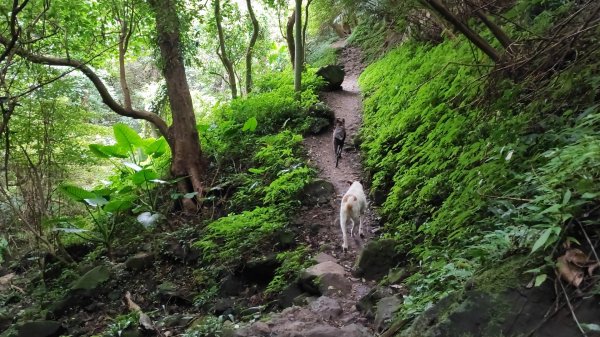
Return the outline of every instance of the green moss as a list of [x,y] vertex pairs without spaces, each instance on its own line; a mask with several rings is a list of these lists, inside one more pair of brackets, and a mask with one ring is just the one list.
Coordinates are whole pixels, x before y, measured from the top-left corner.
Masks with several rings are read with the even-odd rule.
[[527,255],[522,255],[518,256],[512,257],[504,261],[499,261],[497,265],[480,273],[474,278],[475,288],[478,290],[493,293],[499,293],[506,289],[520,285],[526,282],[527,277],[522,273],[526,265],[531,261],[531,257]]

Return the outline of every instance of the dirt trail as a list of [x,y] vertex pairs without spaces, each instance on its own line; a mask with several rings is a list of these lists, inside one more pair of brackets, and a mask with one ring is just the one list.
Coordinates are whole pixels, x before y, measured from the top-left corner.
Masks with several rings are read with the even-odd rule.
[[[357,81],[363,67],[360,61],[361,57],[359,49],[354,47],[343,47],[340,63],[344,65],[346,74],[341,90],[325,92],[321,95],[321,99],[334,111],[335,117],[344,118],[345,122],[347,135],[344,150],[337,169],[335,165],[332,140],[332,128],[327,132],[319,135],[306,137],[304,144],[309,156],[310,160],[319,171],[319,177],[329,181],[334,185],[336,195],[332,210],[320,209],[325,212],[325,217],[318,214],[312,214],[313,217],[318,217],[329,222],[330,226],[326,226],[320,230],[320,237],[333,244],[327,253],[340,259],[340,261],[347,269],[351,268],[357,253],[364,244],[372,235],[375,230],[375,216],[370,207],[363,221],[366,238],[349,238],[349,251],[346,255],[341,253],[341,232],[339,224],[339,208],[343,194],[347,191],[352,181],[361,180],[362,169],[360,153],[353,145],[353,141],[359,130],[362,121],[361,114],[362,110],[361,99]],[[320,210],[310,210],[315,213]]]
[[239,331],[236,336],[245,337],[264,335],[282,337],[308,337],[312,336],[333,337],[343,336],[362,337],[374,336],[373,325],[356,307],[357,302],[370,291],[374,284],[352,275],[352,270],[358,254],[366,242],[372,237],[375,230],[375,216],[369,207],[363,219],[365,238],[349,237],[349,250],[346,254],[341,249],[342,240],[339,219],[339,210],[342,196],[350,186],[350,182],[360,179],[362,171],[360,153],[352,144],[352,140],[358,131],[361,123],[361,100],[356,79],[362,70],[359,50],[352,47],[344,47],[344,42],[338,42],[333,47],[343,47],[340,61],[345,67],[346,75],[341,90],[323,93],[320,98],[334,111],[336,117],[344,118],[346,122],[347,137],[343,155],[338,168],[335,168],[332,139],[332,128],[323,134],[305,137],[304,144],[311,163],[318,171],[319,178],[332,182],[335,190],[335,197],[328,203],[309,207],[303,206],[297,218],[292,221],[302,232],[303,241],[315,252],[319,253],[315,258],[319,264],[313,267],[321,271],[312,275],[323,275],[318,284],[326,286],[321,297],[310,297],[307,304],[289,307],[278,313],[272,314],[266,323],[256,322],[245,330]]

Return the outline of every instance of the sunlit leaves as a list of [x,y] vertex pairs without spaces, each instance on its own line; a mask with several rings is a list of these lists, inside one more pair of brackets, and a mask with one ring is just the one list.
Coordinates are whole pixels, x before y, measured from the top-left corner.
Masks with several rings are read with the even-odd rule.
[[97,195],[93,193],[75,185],[69,184],[61,184],[58,189],[66,196],[75,201],[81,202],[87,199],[92,199],[97,198]]
[[118,145],[132,150],[142,145],[142,139],[137,132],[127,125],[126,124],[118,123],[113,126],[114,135]]

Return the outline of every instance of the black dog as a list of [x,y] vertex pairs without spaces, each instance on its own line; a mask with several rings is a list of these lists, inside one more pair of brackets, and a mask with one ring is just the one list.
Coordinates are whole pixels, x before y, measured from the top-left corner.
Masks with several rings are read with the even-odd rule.
[[334,124],[335,128],[333,132],[333,138],[334,152],[336,159],[336,169],[338,166],[339,159],[340,159],[346,136],[345,123],[345,119],[341,118],[336,118],[335,122]]

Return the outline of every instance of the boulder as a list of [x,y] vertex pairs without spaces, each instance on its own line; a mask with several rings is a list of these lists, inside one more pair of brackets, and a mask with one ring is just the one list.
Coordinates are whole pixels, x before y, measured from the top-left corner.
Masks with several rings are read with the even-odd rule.
[[330,273],[331,274],[335,274],[344,275],[345,271],[343,267],[333,261],[326,261],[310,267],[306,269],[305,273],[309,275],[320,276]]
[[97,289],[101,284],[109,279],[110,275],[110,270],[105,265],[101,265],[94,268],[72,283],[71,290],[77,291],[75,290],[93,291]]
[[315,117],[311,118],[310,123],[309,130],[311,134],[316,135],[320,134],[327,130],[331,124],[331,122],[325,118],[319,117]]
[[302,272],[299,281],[299,285],[301,289],[311,294],[318,295],[324,294],[329,295],[338,292],[347,292],[351,290],[352,285],[348,279],[344,275],[345,271],[343,267],[332,261],[325,261],[311,267]]
[[341,89],[341,86],[345,76],[345,72],[343,66],[335,65],[328,65],[321,68],[317,70],[316,74],[324,79],[327,83],[324,89],[328,91]]
[[217,316],[222,315],[226,316],[233,313],[234,311],[235,302],[233,299],[229,298],[221,298],[216,300],[210,311],[215,315]]
[[326,180],[320,179],[316,179],[304,186],[301,196],[302,203],[305,205],[311,206],[328,203],[331,199],[333,195],[334,191],[334,187],[332,183]]
[[336,300],[325,296],[321,296],[315,300],[310,303],[310,310],[317,314],[321,317],[325,319],[330,319],[338,317],[342,314],[342,309],[340,303]]
[[395,312],[401,307],[402,301],[397,295],[385,297],[378,301],[376,307],[376,311],[375,318],[374,322],[376,331],[382,331],[386,329],[390,326],[391,321],[390,321],[393,317]]
[[301,296],[303,292],[299,285],[295,283],[292,283],[285,288],[278,296],[278,306],[281,308],[286,308],[296,304],[296,299]]
[[125,267],[130,270],[137,271],[143,270],[149,267],[153,264],[154,260],[154,254],[146,252],[140,252],[128,258],[125,262]]
[[67,331],[59,322],[53,321],[33,321],[31,322],[27,322],[22,325],[18,328],[18,332],[17,337],[58,337],[66,333]]
[[377,286],[369,291],[366,295],[359,299],[358,303],[356,304],[356,308],[365,316],[370,319],[374,319],[377,311],[377,303],[383,298],[388,297],[393,295],[392,289],[387,287]]
[[322,102],[318,102],[310,107],[309,110],[309,115],[313,117],[319,118],[323,118],[327,120],[331,123],[332,123],[335,117],[335,115],[332,109],[324,103]]
[[396,249],[397,243],[394,239],[382,239],[368,242],[359,254],[355,267],[354,275],[358,277],[363,277],[369,280],[375,280],[379,279],[388,273],[389,270],[402,262],[403,258],[403,254],[398,253]]
[[191,301],[192,296],[181,289],[173,283],[167,281],[159,285],[157,288],[158,295],[160,300],[164,302],[173,302],[177,303],[181,305],[189,305],[193,302]]
[[4,331],[10,327],[12,323],[12,318],[9,313],[5,312],[0,312],[0,333]]

